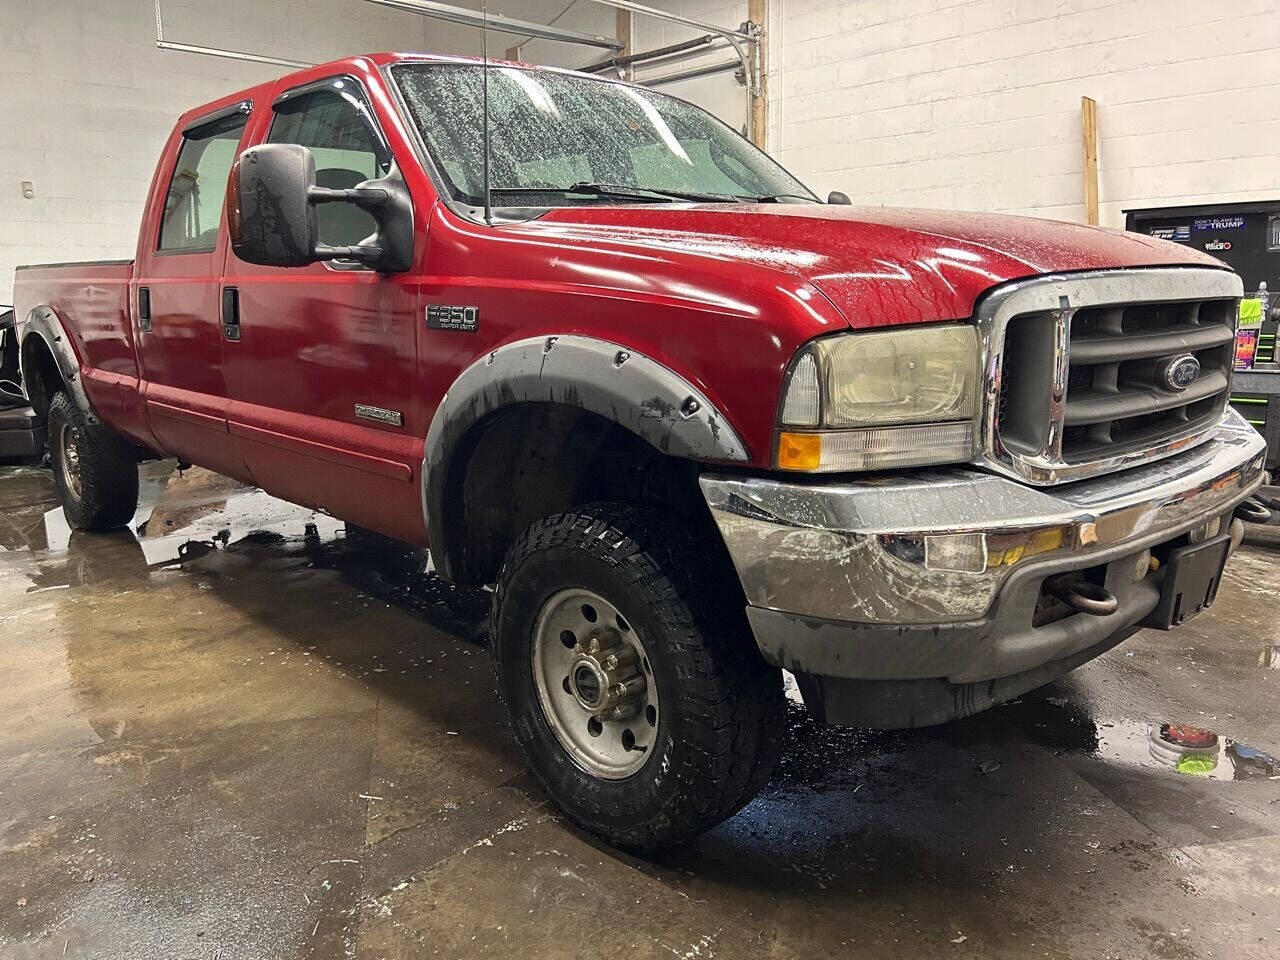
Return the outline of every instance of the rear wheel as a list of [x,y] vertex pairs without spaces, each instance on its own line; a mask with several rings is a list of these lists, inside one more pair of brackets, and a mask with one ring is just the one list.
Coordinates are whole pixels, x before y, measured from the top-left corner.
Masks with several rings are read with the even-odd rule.
[[138,470],[134,447],[104,425],[87,423],[83,415],[64,392],[56,394],[50,406],[48,424],[50,452],[55,478],[68,524],[73,529],[92,532],[113,529],[128,523],[137,509],[139,490]]
[[491,621],[491,644],[502,701],[527,761],[548,792],[574,821],[614,844],[634,849],[651,849],[690,839],[732,815],[752,798],[769,777],[778,756],[783,710],[781,676],[760,659],[730,577],[684,528],[656,509],[606,502],[549,517],[532,525],[509,550],[500,573]]

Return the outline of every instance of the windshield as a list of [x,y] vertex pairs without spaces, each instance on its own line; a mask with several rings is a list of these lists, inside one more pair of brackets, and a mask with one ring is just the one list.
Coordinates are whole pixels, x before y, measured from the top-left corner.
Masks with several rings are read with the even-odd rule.
[[[667,202],[684,199],[733,201],[739,199],[817,202],[809,190],[772,160],[719,120],[691,104],[641,88],[555,72],[494,65],[489,71],[492,200],[495,206],[548,206],[608,202]],[[417,64],[399,64],[393,71],[410,114],[456,201],[478,206],[483,203],[482,115],[483,69],[479,64]]]

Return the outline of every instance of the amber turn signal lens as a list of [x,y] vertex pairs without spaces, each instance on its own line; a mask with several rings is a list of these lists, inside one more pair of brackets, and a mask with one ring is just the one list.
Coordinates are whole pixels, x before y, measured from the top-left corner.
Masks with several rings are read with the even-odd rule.
[[817,434],[782,432],[779,435],[777,461],[780,469],[813,470],[818,468],[821,460],[822,438]]

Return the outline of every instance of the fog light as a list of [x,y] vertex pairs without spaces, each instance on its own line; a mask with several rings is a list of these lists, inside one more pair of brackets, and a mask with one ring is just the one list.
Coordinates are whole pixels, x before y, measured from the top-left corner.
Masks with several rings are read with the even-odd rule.
[[969,533],[967,534],[933,535],[924,537],[925,566],[927,569],[957,572],[982,573],[986,568],[988,556],[985,535],[981,533]]

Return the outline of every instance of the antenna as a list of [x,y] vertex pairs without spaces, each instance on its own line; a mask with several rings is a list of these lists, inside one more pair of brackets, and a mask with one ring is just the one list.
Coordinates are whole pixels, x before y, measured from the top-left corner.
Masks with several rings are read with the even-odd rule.
[[488,27],[487,0],[483,0],[482,5],[482,130],[484,218],[486,225],[492,226],[492,213],[490,189],[490,132],[489,109],[489,63],[487,39]]

